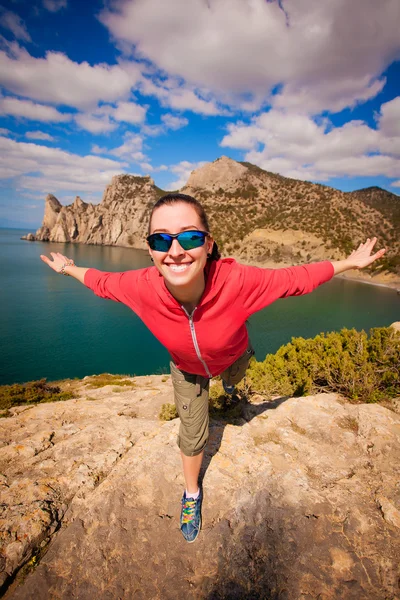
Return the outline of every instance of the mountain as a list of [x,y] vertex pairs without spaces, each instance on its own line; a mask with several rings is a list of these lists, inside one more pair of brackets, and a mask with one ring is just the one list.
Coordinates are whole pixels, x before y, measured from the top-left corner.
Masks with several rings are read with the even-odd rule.
[[[368,237],[377,236],[380,247],[387,247],[387,254],[378,266],[373,265],[369,272],[388,271],[400,276],[400,197],[376,187],[346,193],[327,186],[293,179],[269,172],[249,163],[235,161],[224,156],[192,172],[187,183],[180,191],[194,196],[203,203],[208,215],[212,232],[224,254],[236,256],[240,260],[256,263],[266,262],[298,264],[306,261],[343,258]],[[157,187],[149,176],[118,175],[114,177],[104,193],[102,201],[98,205],[86,204],[78,196],[72,205],[62,206],[54,196],[47,195],[43,223],[34,236],[38,240],[126,246],[145,249],[149,213],[154,202],[165,192]]]

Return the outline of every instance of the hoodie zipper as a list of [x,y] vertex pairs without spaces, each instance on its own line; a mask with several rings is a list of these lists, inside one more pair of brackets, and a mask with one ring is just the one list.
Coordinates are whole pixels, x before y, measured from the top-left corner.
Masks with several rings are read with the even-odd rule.
[[197,308],[196,306],[190,315],[187,310],[182,305],[181,307],[187,316],[189,320],[190,330],[193,342],[198,359],[201,361],[208,376],[211,380],[212,375],[208,368],[207,364],[203,359],[201,355],[197,340],[196,335],[193,319],[194,312]]

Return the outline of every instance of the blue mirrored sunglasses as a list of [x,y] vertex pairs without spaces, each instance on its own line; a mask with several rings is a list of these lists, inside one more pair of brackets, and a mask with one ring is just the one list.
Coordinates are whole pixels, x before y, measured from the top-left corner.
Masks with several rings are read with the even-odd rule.
[[156,233],[150,235],[146,238],[152,250],[163,252],[167,252],[170,248],[174,239],[177,239],[182,248],[187,251],[204,245],[205,239],[210,233],[196,230],[184,231],[178,234]]

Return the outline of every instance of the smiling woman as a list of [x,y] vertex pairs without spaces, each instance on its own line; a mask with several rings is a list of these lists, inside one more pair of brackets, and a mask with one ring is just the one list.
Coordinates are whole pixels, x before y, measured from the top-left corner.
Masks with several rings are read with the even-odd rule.
[[198,480],[205,447],[208,440],[209,418],[208,413],[209,387],[211,378],[220,374],[226,394],[233,395],[236,385],[242,380],[254,352],[246,327],[248,317],[280,298],[310,293],[318,286],[328,281],[336,274],[352,268],[363,268],[382,256],[386,250],[371,254],[377,239],[368,240],[343,261],[327,261],[280,269],[267,269],[243,265],[230,258],[221,259],[217,246],[211,234],[207,217],[201,204],[194,198],[181,194],[169,194],[159,199],[152,209],[147,240],[154,267],[115,273],[77,267],[67,257],[53,252],[53,261],[42,255],[42,259],[55,271],[75,277],[100,297],[124,303],[135,312],[170,353],[172,359],[170,363],[175,402],[180,421],[180,427],[177,442],[181,452],[186,488],[183,494],[180,524],[183,537],[192,543],[197,537],[201,527],[202,490]]

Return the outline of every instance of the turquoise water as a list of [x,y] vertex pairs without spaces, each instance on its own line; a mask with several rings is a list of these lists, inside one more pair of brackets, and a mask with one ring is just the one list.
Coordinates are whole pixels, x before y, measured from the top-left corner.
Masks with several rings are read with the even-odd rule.
[[[169,355],[133,312],[126,306],[97,297],[87,288],[74,279],[56,274],[39,259],[40,253],[50,256],[50,252],[60,252],[72,258],[78,266],[93,267],[104,270],[119,271],[151,265],[147,252],[127,248],[23,241],[20,237],[29,232],[25,230],[0,229],[0,283],[1,317],[0,384],[23,382],[44,377],[51,380],[69,377],[78,377],[105,372],[137,375],[168,372]],[[400,320],[400,296],[393,290],[338,279],[334,279],[306,296],[280,300],[252,317],[249,323],[249,332],[259,360],[263,359],[267,353],[275,351],[294,336],[312,337],[322,331],[339,330],[343,327],[362,329],[387,325]]]

